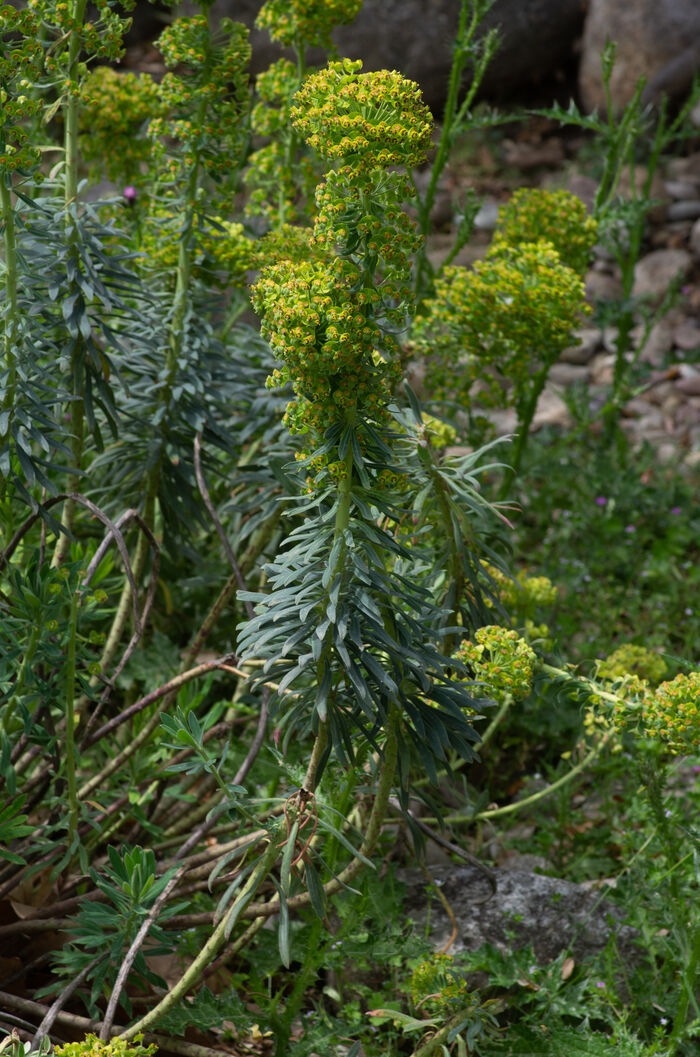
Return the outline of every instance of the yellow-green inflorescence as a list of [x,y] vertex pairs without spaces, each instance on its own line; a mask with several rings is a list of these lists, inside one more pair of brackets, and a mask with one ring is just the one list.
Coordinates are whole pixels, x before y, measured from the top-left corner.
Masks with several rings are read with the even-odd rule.
[[[584,275],[596,237],[597,225],[587,214],[582,201],[568,192],[524,189],[515,193],[508,204],[501,209],[497,228],[485,259],[476,262],[472,269],[457,266],[447,267],[436,283],[434,296],[427,302],[413,333],[415,350],[428,358],[428,382],[435,391],[459,391],[467,395],[476,381],[480,382],[479,401],[488,406],[517,405],[525,399],[533,373],[555,361],[562,349],[575,341],[573,332],[582,315],[591,311],[585,300]],[[493,371],[512,382],[512,391]]]
[[495,625],[490,625],[476,630],[475,641],[463,640],[456,653],[456,658],[471,669],[475,680],[483,685],[485,694],[501,704],[508,699],[514,700],[523,699],[530,693],[538,659],[534,651],[516,631]]
[[311,243],[317,259],[281,262],[264,270],[252,293],[253,305],[262,318],[262,329],[281,365],[269,381],[272,386],[292,382],[297,399],[289,405],[286,421],[293,431],[321,434],[333,423],[364,418],[380,421],[400,372],[400,350],[395,336],[406,326],[413,308],[410,281],[411,259],[419,240],[415,227],[401,207],[410,193],[406,175],[387,166],[412,166],[425,157],[430,141],[431,119],[416,85],[393,72],[360,74],[361,64],[344,59],[309,77],[297,94],[292,116],[295,127],[325,160],[341,162],[340,168],[329,171],[316,191],[317,214]]
[[483,386],[478,398],[487,405],[503,406],[511,401],[510,393],[501,380],[489,372],[494,369],[513,383],[516,404],[520,393],[526,391],[533,371],[545,363],[554,361],[562,349],[573,341],[573,331],[583,313],[588,312],[583,281],[575,271],[564,263],[552,242],[539,240],[512,245],[501,245],[470,270],[459,266],[448,267],[436,283],[435,293],[414,331],[415,347],[429,358],[429,374],[431,385],[438,389],[458,389],[466,393],[477,380]]
[[29,141],[26,123],[38,113],[41,104],[32,91],[33,81],[39,77],[43,63],[43,51],[39,38],[41,20],[33,9],[16,10],[12,5],[0,6],[0,179],[9,174],[27,169],[35,165],[39,154]]
[[567,191],[521,188],[514,193],[506,205],[500,208],[498,225],[490,249],[492,254],[511,248],[521,243],[534,243],[542,239],[552,244],[559,254],[562,262],[583,277],[587,271],[598,232],[597,221],[587,213],[585,205],[578,197]]
[[667,665],[663,658],[645,647],[628,643],[620,646],[603,661],[599,663],[597,677],[612,681],[623,679],[630,676],[634,676],[656,686],[663,678],[667,670]]
[[81,87],[80,144],[84,158],[93,168],[104,173],[111,180],[136,187],[147,177],[147,167],[151,159],[152,143],[145,131],[151,120],[165,114],[165,105],[161,98],[158,84],[149,76],[117,71],[107,66],[99,66],[92,70]]
[[335,26],[352,22],[361,9],[363,0],[266,0],[261,9],[256,20],[256,27],[267,30],[274,42],[287,46],[318,45],[328,49],[331,45],[331,32]]
[[114,1038],[108,1041],[103,1041],[93,1034],[89,1034],[83,1040],[69,1043],[54,1048],[55,1057],[150,1057],[157,1052],[156,1044],[142,1045],[142,1035],[136,1035],[133,1040],[128,1041],[120,1037]]

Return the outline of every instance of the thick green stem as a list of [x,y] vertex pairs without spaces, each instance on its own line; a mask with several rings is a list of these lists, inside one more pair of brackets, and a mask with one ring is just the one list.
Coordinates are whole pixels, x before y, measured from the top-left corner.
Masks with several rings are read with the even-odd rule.
[[518,431],[514,444],[510,464],[506,471],[500,492],[500,498],[504,500],[508,495],[513,481],[520,471],[522,460],[529,438],[530,428],[535,415],[539,398],[545,386],[550,369],[554,359],[550,356],[537,374],[532,378],[528,394],[515,402],[518,420]]
[[[64,180],[66,238],[69,256],[77,256],[79,237],[76,220],[79,152],[78,147],[79,113],[79,65],[81,46],[81,32],[88,0],[74,0],[71,11],[72,27],[69,43],[66,77],[67,85],[64,112],[65,131],[64,138],[65,173]],[[79,492],[84,443],[84,395],[80,362],[84,354],[83,339],[78,337],[74,339],[71,365],[72,381],[72,399],[70,405],[70,420],[72,463],[73,472],[68,483],[68,492]],[[74,522],[77,505],[75,499],[69,498],[64,503],[61,522],[64,531],[60,533],[53,556],[53,565],[60,565],[67,557],[70,547],[70,534]]]
[[2,411],[10,411],[13,407],[17,382],[17,356],[16,343],[19,321],[17,277],[17,256],[14,215],[9,178],[0,173],[0,202],[4,239],[4,270],[5,300],[4,329],[4,365],[8,373],[2,405]]

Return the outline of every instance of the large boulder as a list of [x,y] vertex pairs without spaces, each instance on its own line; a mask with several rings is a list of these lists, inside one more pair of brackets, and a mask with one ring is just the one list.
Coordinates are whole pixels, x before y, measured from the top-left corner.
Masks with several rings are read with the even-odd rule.
[[632,97],[640,77],[644,76],[648,83],[645,99],[653,102],[662,93],[681,98],[691,86],[694,73],[700,71],[700,3],[696,0],[637,0],[633,3],[622,3],[618,0],[591,0],[585,24],[579,71],[579,92],[585,109],[604,109],[606,104],[602,78],[600,56],[607,40],[615,42],[617,48],[615,65],[611,77],[611,91],[613,107],[618,113]]
[[[460,7],[460,0],[365,0],[362,11],[351,25],[337,28],[332,36],[341,56],[363,59],[364,70],[391,68],[418,82],[428,103],[439,118],[444,101]],[[494,101],[518,97],[522,89],[550,78],[572,61],[574,49],[583,27],[583,0],[495,0],[494,5],[482,24],[481,32],[497,26],[501,34],[502,43],[486,75],[481,95]],[[212,10],[214,20],[228,17],[252,27],[262,0],[215,0]],[[253,73],[263,69],[283,53],[270,40],[267,33],[253,29],[251,36],[253,51]],[[186,0],[177,10],[187,14],[195,10],[191,0]],[[311,64],[320,64],[325,58],[320,51],[310,53]]]
[[[637,932],[624,924],[624,912],[595,888],[518,869],[495,869],[496,889],[492,894],[489,879],[477,869],[469,866],[432,867],[434,880],[441,888],[455,916],[459,934],[449,950],[454,953],[464,950],[475,951],[486,942],[503,950],[531,945],[536,959],[544,965],[566,950],[578,959],[600,953],[614,932],[619,951],[630,960],[638,956]],[[418,870],[406,872],[400,876],[406,885],[406,907],[410,917],[420,926],[429,918],[424,875]],[[431,940],[438,949],[445,945],[452,932],[452,926],[440,903],[434,897],[430,904]]]

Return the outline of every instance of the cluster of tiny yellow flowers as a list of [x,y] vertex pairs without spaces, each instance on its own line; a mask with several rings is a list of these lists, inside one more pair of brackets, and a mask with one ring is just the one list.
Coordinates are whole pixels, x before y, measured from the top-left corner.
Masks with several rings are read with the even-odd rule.
[[151,140],[144,133],[149,121],[166,112],[157,85],[150,76],[119,72],[107,66],[99,66],[91,71],[81,87],[80,130],[80,145],[85,161],[114,181],[137,186],[145,176],[145,169],[151,157]]
[[385,70],[359,75],[362,63],[345,60],[331,63],[323,70],[308,78],[298,93],[292,115],[296,127],[316,152],[326,160],[347,159],[356,167],[362,163],[378,168],[394,165],[416,166],[424,160],[430,146],[433,124],[430,112],[423,102],[418,85],[394,71]]
[[468,987],[465,978],[450,971],[453,961],[450,955],[442,953],[436,953],[419,964],[413,971],[409,982],[408,989],[413,1001],[432,1013],[447,1009],[457,1000],[468,994]]
[[[246,26],[223,18],[220,26],[223,43],[214,47],[205,15],[175,20],[160,36],[157,45],[169,70],[158,86],[160,100],[171,116],[168,120],[157,118],[150,123],[150,131],[156,149],[163,157],[166,152],[166,140],[174,137],[179,143],[182,160],[186,170],[190,170],[197,161],[221,180],[226,177],[244,148],[246,140],[241,118],[248,106],[248,68],[251,51]],[[203,120],[199,112],[205,103],[206,107]],[[191,118],[196,111],[199,117],[196,121]]]
[[662,657],[647,648],[632,644],[623,644],[598,665],[597,677],[612,681],[620,680],[630,676],[634,676],[656,686],[663,678],[667,670],[667,666]]
[[36,115],[40,108],[40,101],[33,95],[31,81],[39,76],[42,67],[43,51],[38,38],[40,23],[36,12],[32,10],[17,10],[9,4],[0,8],[0,180],[7,173],[28,169],[34,165],[38,158],[38,152],[29,144],[25,123]]
[[678,755],[696,753],[700,748],[700,672],[692,672],[687,675],[681,674],[668,682],[661,683],[654,692],[644,696],[642,711],[642,721],[644,733],[649,737],[658,738],[671,754]]
[[331,43],[331,32],[335,26],[352,22],[362,7],[363,0],[266,0],[257,16],[256,24],[258,28],[267,30],[272,40],[283,45],[318,45],[327,49]]
[[291,110],[293,97],[299,87],[299,74],[295,65],[287,60],[281,59],[259,75],[256,81],[258,100],[251,113],[251,128],[256,135],[273,137],[270,142],[250,154],[244,179],[248,193],[246,214],[265,216],[271,224],[278,220],[281,212],[289,223],[298,220],[307,212],[309,203],[313,203],[313,192],[320,174],[319,168],[308,155],[297,157],[291,124]]
[[499,702],[509,698],[516,700],[526,697],[531,691],[534,673],[537,663],[537,656],[530,646],[513,630],[490,624],[477,630],[475,635],[476,643],[466,639],[461,643],[456,653],[457,658],[472,670],[475,680],[484,685],[486,695]]
[[136,1035],[132,1041],[127,1041],[119,1036],[108,1041],[102,1041],[93,1034],[89,1034],[82,1040],[55,1047],[54,1052],[57,1057],[150,1057],[157,1052],[157,1047],[154,1043],[146,1046],[141,1045],[142,1035]]
[[262,317],[262,332],[285,367],[274,372],[268,383],[276,387],[291,381],[299,399],[288,406],[285,420],[292,431],[321,433],[347,410],[358,407],[371,414],[379,411],[389,398],[390,390],[385,373],[374,364],[372,354],[376,344],[384,339],[380,329],[362,310],[352,295],[358,272],[348,262],[336,257],[333,262],[301,261],[284,261],[265,269],[252,292],[253,307]]
[[552,244],[559,254],[563,263],[574,270],[580,276],[585,275],[597,237],[598,223],[587,213],[585,205],[579,198],[568,191],[522,188],[515,192],[507,204],[500,209],[498,226],[490,248],[491,253],[507,250],[521,243],[533,243],[544,240]]
[[416,153],[406,140],[403,155],[396,146],[398,134],[390,130],[382,141],[380,114],[388,123],[387,128],[412,129],[415,107],[424,121],[425,109],[412,82],[406,82],[397,74],[359,74],[360,63],[336,63],[309,78],[297,94],[293,111],[295,127],[328,159],[343,156],[334,149],[339,118],[346,114],[349,100],[362,99],[368,125],[375,130],[372,149],[350,157],[341,169],[328,172],[316,193],[317,212],[311,244],[316,258],[282,261],[264,270],[252,293],[253,306],[261,316],[263,332],[283,367],[268,380],[272,386],[291,382],[298,399],[288,406],[286,422],[296,432],[324,433],[331,424],[358,415],[380,422],[400,370],[400,349],[393,333],[405,326],[412,306],[409,286],[411,253],[416,247],[415,229],[400,207],[408,191],[404,174],[384,171],[388,155],[392,164],[404,163]]
[[531,615],[535,608],[553,605],[557,598],[558,590],[548,577],[540,576],[529,576],[526,570],[520,570],[514,578],[508,576],[495,566],[489,563],[483,563],[483,568],[489,582],[490,589],[496,593],[499,600],[511,615],[516,614],[520,616]]
[[[447,268],[436,284],[435,294],[414,332],[416,347],[431,358],[431,382],[439,388],[459,388],[467,393],[477,379],[483,386],[479,399],[495,406],[503,406],[511,399],[501,380],[488,373],[493,367],[513,383],[516,402],[527,388],[533,371],[544,362],[551,362],[572,339],[572,332],[583,312],[590,311],[584,300],[584,284],[576,272],[562,263],[559,254],[550,242],[539,241],[507,248],[476,262],[472,270],[456,266]],[[455,379],[455,369],[458,365],[460,378]]]

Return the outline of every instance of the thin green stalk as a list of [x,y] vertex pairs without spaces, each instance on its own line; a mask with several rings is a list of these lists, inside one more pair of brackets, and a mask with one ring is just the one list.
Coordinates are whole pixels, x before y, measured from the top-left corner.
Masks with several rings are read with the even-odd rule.
[[78,616],[80,597],[77,588],[72,594],[69,622],[69,635],[66,662],[65,706],[65,734],[64,755],[68,804],[68,845],[72,848],[77,841],[79,806],[76,781],[75,736],[76,650]]

